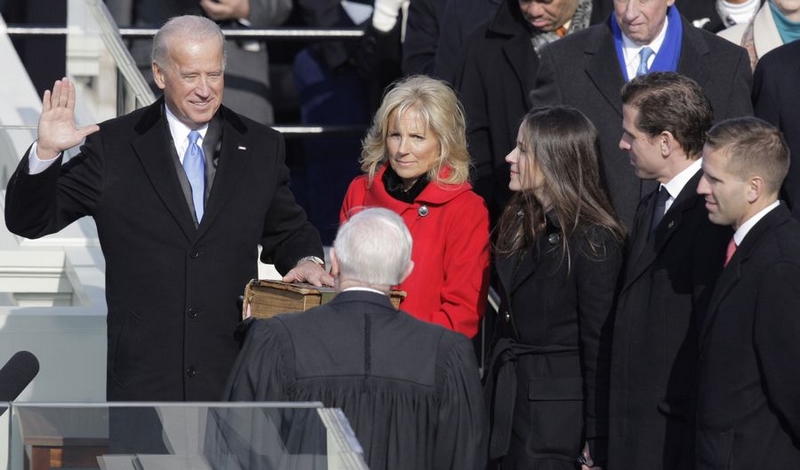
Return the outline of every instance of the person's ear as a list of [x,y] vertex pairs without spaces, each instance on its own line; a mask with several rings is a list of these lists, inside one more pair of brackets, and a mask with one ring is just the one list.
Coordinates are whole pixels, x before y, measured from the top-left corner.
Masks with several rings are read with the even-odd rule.
[[164,90],[166,86],[164,72],[162,68],[153,61],[151,65],[154,81],[159,89]]
[[759,176],[755,176],[748,181],[747,186],[747,201],[752,204],[760,199],[764,195],[765,189],[765,183],[763,179]]
[[667,131],[663,131],[659,136],[659,142],[661,154],[664,158],[672,154],[677,143],[674,136],[671,132]]
[[339,271],[339,262],[336,256],[335,248],[331,247],[329,253],[331,267],[330,271],[330,275],[334,277],[334,278],[338,277]]
[[405,281],[411,273],[413,270],[414,266],[414,262],[410,259],[409,262],[403,275],[398,283],[399,284]]

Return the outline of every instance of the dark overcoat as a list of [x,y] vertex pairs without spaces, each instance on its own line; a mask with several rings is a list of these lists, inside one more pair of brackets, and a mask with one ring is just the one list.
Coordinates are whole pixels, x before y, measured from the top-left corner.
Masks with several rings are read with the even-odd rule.
[[702,197],[695,192],[703,171],[699,169],[684,187],[654,231],[650,233],[651,221],[658,190],[647,196],[639,206],[631,233],[624,274],[621,278],[614,325],[609,399],[609,467],[616,470],[637,469],[689,469],[693,466],[695,385],[697,350],[697,322],[702,316],[717,277],[722,268],[727,244],[733,233],[730,228],[711,224]]
[[[563,104],[575,107],[587,115],[599,131],[603,163],[602,167],[615,210],[626,226],[630,229],[639,200],[654,188],[654,184],[640,180],[631,169],[627,154],[618,148],[622,133],[622,112],[621,89],[625,82],[617,55],[610,21],[567,36],[543,48],[534,87],[530,97],[532,106]],[[744,49],[706,31],[694,27],[682,17],[683,35],[677,72],[696,80],[712,104],[716,122],[733,117],[752,115],[750,92],[752,78],[747,54]]]
[[800,460],[800,343],[800,287],[800,225],[782,203],[763,217],[747,234],[719,278],[700,330],[698,380],[697,470],[727,470],[795,468]]
[[58,161],[41,174],[29,175],[27,153],[9,182],[6,198],[6,224],[12,232],[31,239],[58,231],[82,216],[94,217],[105,261],[108,337],[107,399],[112,400],[207,401],[220,399],[224,383],[239,349],[233,335],[240,318],[239,299],[248,280],[257,277],[258,244],[263,245],[262,259],[286,273],[302,256],[323,256],[319,235],[295,201],[288,187],[289,172],[284,163],[284,143],[280,134],[223,107],[218,112],[222,132],[216,148],[205,148],[207,161],[217,169],[205,205],[205,215],[197,229],[178,174],[177,157],[166,121],[163,98],[150,106],[100,124],[100,130],[89,136],[80,152],[62,165]]

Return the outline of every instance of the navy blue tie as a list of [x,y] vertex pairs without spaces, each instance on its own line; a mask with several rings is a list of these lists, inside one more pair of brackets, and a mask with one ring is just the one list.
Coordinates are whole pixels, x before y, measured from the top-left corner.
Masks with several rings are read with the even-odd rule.
[[191,186],[193,203],[198,224],[202,219],[204,211],[205,162],[203,149],[196,143],[201,136],[198,132],[193,130],[188,134],[189,145],[184,155],[183,163],[183,167]]
[[652,216],[650,232],[652,233],[657,227],[663,218],[665,214],[666,210],[666,203],[670,196],[669,192],[668,192],[664,186],[661,186],[658,193]]

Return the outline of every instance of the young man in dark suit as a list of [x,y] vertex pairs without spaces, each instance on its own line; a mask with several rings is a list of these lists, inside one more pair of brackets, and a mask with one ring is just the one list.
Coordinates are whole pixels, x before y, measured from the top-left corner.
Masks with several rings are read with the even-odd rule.
[[716,224],[734,227],[735,232],[729,244],[725,266],[719,278],[700,328],[699,343],[696,470],[724,469],[730,470],[796,468],[800,459],[800,367],[800,225],[777,196],[789,166],[789,152],[781,133],[769,124],[756,118],[741,118],[723,122],[711,129],[703,153],[703,175],[697,192],[705,197],[709,219]]
[[703,198],[695,192],[701,177],[701,155],[706,132],[712,125],[713,114],[710,103],[694,80],[673,72],[655,72],[632,79],[622,88],[623,134],[618,146],[626,152],[637,178],[658,181],[659,187],[640,202],[629,236],[629,245],[618,297],[613,335],[609,403],[609,468],[620,470],[638,469],[671,470],[692,468],[694,456],[694,396],[697,353],[697,320],[701,317],[724,259],[725,246],[731,234],[730,228],[714,225],[708,220]]
[[[750,99],[751,74],[745,50],[706,31],[696,28],[678,12],[673,0],[619,0],[614,2],[614,11],[606,22],[568,36],[549,45],[541,51],[536,81],[530,97],[533,107],[562,103],[578,108],[592,120],[600,134],[604,173],[615,210],[629,229],[640,199],[655,187],[652,183],[642,181],[631,172],[624,154],[618,147],[618,137],[622,132],[622,106],[619,92],[623,84],[638,74],[650,71],[675,71],[696,80],[711,102],[717,120],[753,114]],[[653,51],[645,61],[640,60],[646,47]]]
[[[172,18],[154,38],[152,73],[165,96],[154,104],[110,121],[77,129],[74,123],[75,89],[67,78],[58,81],[44,95],[37,139],[10,180],[6,196],[6,224],[12,232],[32,239],[58,231],[82,216],[94,217],[106,263],[106,295],[108,307],[107,399],[127,401],[209,401],[221,398],[223,385],[239,350],[233,334],[240,318],[238,299],[247,281],[257,276],[257,245],[263,246],[262,259],[275,264],[286,280],[306,280],[317,285],[333,283],[321,264],[322,248],[317,231],[309,223],[289,190],[281,135],[222,106],[225,65],[224,38],[216,23],[196,15]],[[61,164],[63,152],[88,137],[79,154]]]

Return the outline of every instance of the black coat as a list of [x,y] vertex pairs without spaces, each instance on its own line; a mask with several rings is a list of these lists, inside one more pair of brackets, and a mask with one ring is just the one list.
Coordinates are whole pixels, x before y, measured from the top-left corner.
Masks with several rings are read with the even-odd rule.
[[100,130],[88,137],[80,153],[62,165],[58,161],[41,174],[27,175],[28,157],[23,158],[8,185],[5,211],[7,227],[13,232],[31,239],[58,231],[82,216],[93,216],[105,258],[108,340],[107,399],[112,400],[213,401],[221,398],[224,383],[239,350],[233,334],[241,318],[239,299],[248,280],[257,277],[257,245],[263,245],[262,259],[286,273],[302,256],[323,256],[319,236],[295,201],[288,187],[289,172],[284,163],[284,141],[278,133],[222,107],[220,145],[215,155],[216,173],[206,202],[205,215],[197,229],[175,166],[177,159],[163,111],[163,98],[150,106],[100,124]]
[[800,455],[800,332],[800,225],[782,204],[764,216],[747,234],[719,278],[700,332],[698,378],[697,470],[728,470],[797,468]]
[[403,47],[402,70],[404,74],[409,75],[418,74],[433,75],[435,57],[437,53],[437,45],[440,34],[440,25],[444,16],[446,0],[415,0],[409,4],[405,36]]
[[797,93],[797,87],[800,82],[800,41],[794,41],[771,51],[760,59],[755,71],[752,95],[755,115],[771,123],[780,129],[790,149],[792,161],[788,174],[784,182],[782,194],[789,205],[795,218],[800,218],[800,161],[794,162],[800,158],[800,93]]
[[[542,50],[536,82],[530,98],[534,106],[562,104],[576,107],[589,117],[599,131],[604,172],[616,213],[628,228],[632,227],[633,218],[640,199],[656,186],[650,182],[643,182],[634,173],[625,152],[619,149],[619,142],[622,135],[622,114],[621,89],[625,82],[617,56],[610,21],[570,35],[549,45]],[[684,19],[682,45],[677,72],[696,80],[711,102],[717,121],[739,116],[752,115],[752,106],[750,100],[751,74],[748,55],[744,49],[706,31],[695,28]]]
[[539,60],[530,40],[530,29],[522,16],[517,0],[507,0],[500,5],[492,20],[471,35],[463,51],[464,59],[455,85],[465,110],[467,121],[467,133],[470,155],[475,166],[475,179],[474,190],[486,200],[494,219],[508,200],[509,167],[504,158],[515,146],[518,127],[523,117],[530,107],[528,92],[533,86]]
[[[469,339],[458,333],[416,319],[395,309],[384,294],[360,291],[344,291],[325,305],[301,313],[281,315],[267,320],[258,320],[250,330],[227,386],[227,398],[236,401],[316,401],[343,411],[364,450],[364,458],[372,470],[483,470],[485,466],[485,420],[477,365]],[[263,440],[263,432],[253,436],[244,436],[244,448],[252,448],[252,439]],[[250,464],[241,468],[285,468],[281,466],[260,466]],[[235,450],[239,443],[232,439]],[[233,438],[243,438],[237,432]]]
[[[494,219],[500,212],[509,198],[509,167],[504,158],[515,147],[518,128],[525,114],[532,107],[527,93],[533,88],[539,62],[539,58],[531,43],[531,27],[522,15],[518,0],[504,0],[490,19],[470,35],[460,52],[460,63],[455,83],[467,117],[467,134],[470,154],[475,167],[474,190],[486,200]],[[591,24],[602,22],[610,8],[605,0],[596,0],[592,6]]]
[[[503,404],[515,396],[509,450],[503,461],[503,469],[526,468],[571,469],[587,439],[599,463],[604,461],[607,432],[607,387],[610,341],[610,315],[616,281],[622,261],[621,244],[605,230],[594,227],[569,239],[571,259],[562,258],[561,242],[562,232],[553,218],[548,217],[548,226],[522,258],[501,256],[496,263],[501,285],[502,303],[498,320],[500,336],[514,342],[509,352],[501,350],[509,343],[497,339],[492,351],[493,361],[489,364],[487,392],[493,403],[490,419],[493,425],[490,452],[497,448],[502,432],[501,424]],[[502,368],[506,363],[512,367],[516,377],[516,389],[509,389]],[[587,237],[600,247],[598,254],[591,254]],[[511,351],[517,359],[507,362]]]
[[691,469],[693,464],[695,382],[697,354],[697,322],[702,316],[724,261],[726,246],[732,234],[731,228],[711,224],[702,197],[695,192],[703,171],[699,169],[684,187],[652,234],[650,226],[658,189],[643,199],[636,214],[617,303],[613,335],[609,404],[609,467],[618,470],[638,469],[661,470]]

